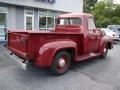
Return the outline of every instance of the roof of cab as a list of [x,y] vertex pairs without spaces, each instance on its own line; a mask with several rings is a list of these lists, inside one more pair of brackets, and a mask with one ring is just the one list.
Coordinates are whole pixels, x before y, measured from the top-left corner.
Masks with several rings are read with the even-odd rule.
[[85,13],[66,13],[68,14],[63,14],[58,16],[58,18],[63,18],[76,17],[83,17],[81,16],[93,17],[93,15]]

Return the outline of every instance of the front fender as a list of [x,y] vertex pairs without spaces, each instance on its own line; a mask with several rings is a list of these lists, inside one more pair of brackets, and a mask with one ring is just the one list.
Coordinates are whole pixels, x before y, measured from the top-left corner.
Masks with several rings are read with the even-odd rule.
[[111,43],[111,49],[113,46],[113,39],[112,38],[108,36],[104,36],[101,40],[99,48],[99,52],[101,52],[102,53],[106,44],[109,43]]
[[58,41],[50,42],[45,44],[40,48],[36,58],[35,60],[35,64],[38,66],[43,67],[50,67],[52,63],[52,61],[54,57],[54,55],[55,55],[57,51],[64,49],[71,48],[75,50],[76,53],[77,44],[73,41],[69,40],[65,40],[63,41]]

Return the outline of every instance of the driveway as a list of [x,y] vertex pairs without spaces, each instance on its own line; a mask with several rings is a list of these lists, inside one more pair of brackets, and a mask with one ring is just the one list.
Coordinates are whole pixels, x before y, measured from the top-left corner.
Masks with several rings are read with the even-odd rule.
[[107,58],[103,59],[98,58],[94,58],[86,61],[84,61],[77,63],[72,64],[71,68],[70,69],[65,75],[59,76],[52,76],[48,69],[43,69],[36,67],[32,65],[26,71],[22,70],[14,63],[12,61],[8,54],[5,54],[9,51],[5,48],[2,47],[4,46],[0,46],[0,90],[120,90],[120,43],[119,45],[118,43],[114,45],[114,49],[110,51],[109,52]]

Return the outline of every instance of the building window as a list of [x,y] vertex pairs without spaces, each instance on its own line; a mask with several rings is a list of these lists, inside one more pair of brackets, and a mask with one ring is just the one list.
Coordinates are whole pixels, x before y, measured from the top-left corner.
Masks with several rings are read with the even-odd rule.
[[7,30],[8,26],[7,28],[8,24],[8,8],[6,7],[0,7],[0,40],[5,40],[6,38],[6,34]]
[[47,25],[46,21],[46,17],[42,16],[40,16],[39,19],[39,29],[45,29]]
[[60,13],[55,12],[51,11],[44,10],[40,10],[39,13],[39,30],[49,30],[54,29],[55,25],[55,17],[59,15]]
[[55,20],[54,22],[55,18],[54,20],[55,17],[47,17],[47,28],[49,29],[50,28],[54,28],[55,24],[54,26],[55,22],[54,24]]
[[33,30],[34,28],[34,10],[32,9],[27,9],[29,8],[25,9],[25,29],[28,30]]

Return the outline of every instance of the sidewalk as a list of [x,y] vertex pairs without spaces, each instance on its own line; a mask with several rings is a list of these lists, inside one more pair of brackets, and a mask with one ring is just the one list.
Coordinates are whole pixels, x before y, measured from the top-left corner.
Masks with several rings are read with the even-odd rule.
[[3,46],[5,45],[7,41],[3,40],[5,41],[1,41],[0,39],[0,49],[6,48]]
[[0,40],[0,43],[6,43],[8,41],[6,40]]

